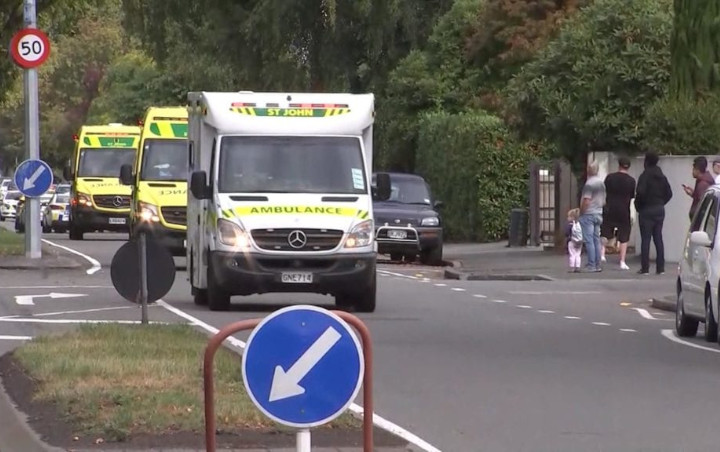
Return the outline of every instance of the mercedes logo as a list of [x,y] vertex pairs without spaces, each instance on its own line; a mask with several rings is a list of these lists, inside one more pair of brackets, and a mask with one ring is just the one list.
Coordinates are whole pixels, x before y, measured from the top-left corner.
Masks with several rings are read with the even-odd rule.
[[123,201],[122,197],[118,196],[115,196],[113,199],[113,204],[115,207],[119,207],[122,205]]
[[303,248],[307,242],[307,238],[306,234],[302,231],[298,230],[293,230],[288,236],[288,242],[291,247],[297,249]]

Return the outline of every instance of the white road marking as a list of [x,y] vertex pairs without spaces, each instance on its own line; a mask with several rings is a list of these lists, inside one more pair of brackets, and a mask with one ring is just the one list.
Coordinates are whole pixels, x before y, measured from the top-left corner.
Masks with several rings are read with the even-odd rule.
[[525,295],[577,295],[600,294],[604,292],[600,291],[509,291],[508,293],[512,294]]
[[75,250],[55,243],[45,239],[40,239],[44,242],[52,246],[57,247],[71,253],[79,256],[85,259],[91,263],[92,267],[85,272],[89,275],[91,275],[102,269],[101,268],[101,264],[95,259],[87,255]]
[[507,303],[507,301],[499,299],[493,299],[492,302],[501,304],[503,303]]
[[434,285],[437,287],[446,287],[447,285],[448,284],[440,283],[435,283]]
[[487,296],[480,294],[474,294],[473,297],[480,298],[487,298]]
[[[413,444],[426,452],[442,452],[427,442],[410,432],[373,412],[373,423],[377,426]],[[171,312],[187,320],[192,324],[204,329],[210,333],[215,334],[220,330],[183,311],[170,305],[163,300],[159,300],[155,303]],[[363,407],[354,403],[350,405],[349,410],[359,418],[362,418],[364,412]],[[244,350],[246,343],[231,336],[227,340],[233,345]]]
[[672,321],[674,320],[672,319],[660,319],[653,316],[648,310],[641,308],[631,308],[637,311],[643,318],[650,320]]
[[[54,319],[22,318],[11,318],[1,317],[0,322],[29,323],[67,324],[84,324],[82,323],[96,324],[114,323],[121,324],[140,324],[142,321],[122,320],[101,320],[79,319]],[[172,323],[164,322],[157,322],[151,321],[150,324],[160,324],[169,325]]]
[[73,288],[114,288],[113,286],[91,285],[49,285],[45,286],[9,286],[1,287],[0,290],[21,289],[50,289]]
[[377,270],[378,273],[393,276],[409,279],[417,280],[418,278],[414,276],[410,275],[406,275],[401,273],[392,272],[384,270]]
[[524,305],[516,305],[517,308],[526,309],[532,309],[532,306]]
[[576,316],[564,316],[565,319],[577,320],[581,320],[581,318]]
[[549,310],[538,310],[539,313],[550,314],[555,313],[555,311]]
[[608,323],[602,322],[592,322],[593,325],[602,326],[612,326]]
[[64,299],[62,298],[75,298],[84,297],[88,294],[75,294],[57,293],[53,292],[48,294],[28,295],[16,295],[15,300],[18,305],[34,305],[34,299],[37,298]]
[[[85,313],[98,312],[114,310],[137,309],[137,307],[131,306],[127,306],[121,307],[100,308],[81,310],[50,312],[34,314],[29,314],[29,318],[37,317],[50,316],[61,315],[74,314]],[[0,319],[17,318],[24,317],[21,315],[11,315],[9,316],[4,316],[0,317]],[[149,309],[155,305],[148,305]]]
[[452,288],[451,290],[455,291],[462,292],[466,291],[466,289],[462,288]]
[[0,340],[31,340],[34,339],[30,336],[20,336],[4,335],[0,335]]
[[674,330],[669,329],[665,329],[661,331],[662,336],[676,343],[690,347],[712,352],[716,353],[720,353],[720,349],[707,347],[696,344],[682,339],[676,336]]
[[620,329],[619,331],[624,332],[637,332],[637,330],[628,328],[622,328],[624,329]]

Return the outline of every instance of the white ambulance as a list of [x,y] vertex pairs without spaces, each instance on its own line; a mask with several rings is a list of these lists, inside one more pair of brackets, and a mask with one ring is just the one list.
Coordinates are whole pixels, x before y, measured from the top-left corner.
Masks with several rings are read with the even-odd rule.
[[[188,193],[187,246],[188,273],[196,305],[207,304],[211,310],[228,310],[231,296],[278,292],[307,292],[333,295],[339,308],[367,312],[374,312],[376,304],[376,251],[370,179],[372,173],[374,104],[374,95],[300,93],[192,92],[188,94],[190,189]],[[376,188],[382,197],[389,193],[389,180],[381,180]]]

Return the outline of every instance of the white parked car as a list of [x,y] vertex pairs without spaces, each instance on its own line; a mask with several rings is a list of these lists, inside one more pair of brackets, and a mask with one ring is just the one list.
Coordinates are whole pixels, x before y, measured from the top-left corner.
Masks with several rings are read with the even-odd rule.
[[2,199],[2,201],[0,204],[0,221],[5,221],[5,219],[15,219],[17,212],[17,207],[19,200],[22,195],[20,191],[8,191]]
[[0,182],[0,198],[1,200],[4,196],[9,190],[12,180],[13,179],[5,178],[7,179],[2,179]]
[[676,330],[677,336],[688,337],[696,336],[699,323],[704,323],[704,337],[709,342],[718,341],[718,322],[720,311],[717,305],[720,294],[720,230],[718,230],[718,214],[720,206],[720,186],[713,186],[706,192],[691,223],[689,232],[687,236],[683,255],[679,264],[677,286]]

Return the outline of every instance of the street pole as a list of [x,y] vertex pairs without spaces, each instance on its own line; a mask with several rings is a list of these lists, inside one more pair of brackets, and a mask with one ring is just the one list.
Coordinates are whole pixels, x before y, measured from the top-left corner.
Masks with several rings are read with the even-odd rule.
[[[38,94],[38,76],[36,67],[24,71],[25,122],[26,159],[40,160],[39,146],[39,117]],[[28,197],[25,202],[25,253],[27,258],[36,259],[41,259],[40,220],[40,198]],[[36,0],[25,0],[24,7],[24,23],[26,28],[37,28],[36,17]]]
[[139,245],[140,271],[140,290],[141,312],[141,324],[148,324],[148,289],[147,254],[147,241],[145,232],[141,232],[139,236],[138,247]]

